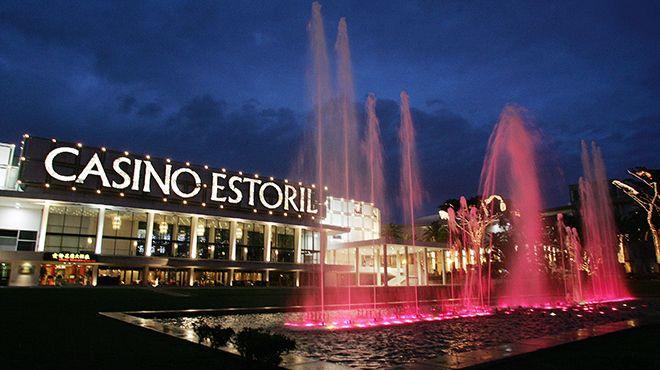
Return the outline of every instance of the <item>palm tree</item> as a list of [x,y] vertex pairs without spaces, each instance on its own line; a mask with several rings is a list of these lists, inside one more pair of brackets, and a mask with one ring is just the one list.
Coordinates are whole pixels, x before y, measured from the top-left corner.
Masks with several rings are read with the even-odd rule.
[[447,240],[447,227],[440,222],[440,220],[436,220],[430,224],[423,227],[422,239],[423,241],[440,243]]
[[400,243],[404,240],[403,232],[403,228],[401,225],[390,223],[385,228],[383,232],[383,238],[388,242]]

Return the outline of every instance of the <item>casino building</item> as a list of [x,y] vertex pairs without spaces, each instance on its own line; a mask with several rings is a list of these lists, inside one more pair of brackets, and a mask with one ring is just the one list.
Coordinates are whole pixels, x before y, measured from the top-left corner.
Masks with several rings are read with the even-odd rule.
[[18,145],[0,143],[0,285],[19,286],[114,285],[189,286],[317,286],[323,247],[325,258],[325,284],[331,286],[356,285],[372,286],[439,285],[446,283],[447,251],[443,245],[428,243],[391,244],[381,240],[380,210],[369,203],[326,196],[322,203],[318,198],[328,189],[317,189],[316,185],[235,171],[111,149],[30,136],[25,134]]

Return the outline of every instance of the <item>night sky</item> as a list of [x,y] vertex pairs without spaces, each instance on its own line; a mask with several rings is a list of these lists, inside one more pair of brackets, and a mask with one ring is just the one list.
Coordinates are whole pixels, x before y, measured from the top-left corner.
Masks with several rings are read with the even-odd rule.
[[[602,146],[610,177],[624,176],[626,169],[637,165],[660,168],[660,2],[603,1],[570,3],[526,1],[356,1],[322,3],[329,45],[333,45],[338,17],[347,17],[358,101],[361,108],[367,93],[376,93],[386,152],[389,191],[396,193],[398,159],[397,130],[399,122],[398,95],[403,88],[410,93],[428,206],[418,215],[430,212],[446,198],[475,194],[488,136],[502,108],[509,102],[526,107],[543,133],[543,176],[548,206],[568,203],[567,185],[576,182],[581,173],[579,158],[580,139],[595,140]],[[16,143],[23,132],[73,141],[282,177],[288,177],[303,140],[311,106],[306,78],[309,61],[306,25],[310,15],[311,1],[121,2],[48,2],[3,1],[0,5],[0,141]]]

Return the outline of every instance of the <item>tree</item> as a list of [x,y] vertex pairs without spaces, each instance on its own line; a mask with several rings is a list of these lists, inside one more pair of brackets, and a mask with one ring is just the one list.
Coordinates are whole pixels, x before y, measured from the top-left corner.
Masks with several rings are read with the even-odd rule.
[[643,168],[632,169],[627,172],[632,175],[633,179],[629,184],[618,180],[614,180],[613,184],[620,189],[637,203],[641,207],[646,211],[646,219],[654,245],[656,257],[656,263],[660,265],[660,237],[658,234],[658,228],[656,225],[660,208],[660,199],[658,189],[658,184],[655,178],[658,174]]
[[403,232],[403,228],[401,225],[390,223],[385,228],[383,232],[383,236],[386,242],[400,243],[404,240]]
[[442,224],[440,220],[436,220],[430,224],[423,227],[422,239],[423,241],[440,243],[441,242],[446,242],[448,234],[447,226]]

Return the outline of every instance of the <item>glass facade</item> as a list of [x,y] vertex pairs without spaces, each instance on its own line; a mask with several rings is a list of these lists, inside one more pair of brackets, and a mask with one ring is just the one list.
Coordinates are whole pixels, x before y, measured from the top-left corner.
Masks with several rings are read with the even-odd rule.
[[197,226],[197,258],[207,259],[228,260],[230,257],[230,221],[225,221],[220,219],[208,218],[199,218]]
[[190,250],[191,224],[191,218],[176,215],[156,214],[154,218],[154,231],[151,256],[174,257],[189,257]]
[[294,229],[290,227],[280,226],[271,226],[271,262],[287,262],[291,263],[295,262],[295,248],[294,250],[295,240]]
[[51,206],[49,210],[45,251],[50,252],[69,252],[94,251],[96,236],[99,210],[95,208],[79,206]]
[[319,232],[310,230],[303,229],[301,233],[301,263],[312,264],[320,264],[320,241]]
[[130,256],[144,256],[145,252],[147,213],[117,210],[106,210],[104,219],[102,245],[102,254],[107,255]]
[[[280,264],[319,264],[321,260],[321,234],[317,228],[257,221],[252,222],[218,217],[159,212],[151,214],[144,210],[106,206],[102,213],[99,206],[71,204],[52,204],[47,208],[46,237],[41,240],[37,231],[5,230],[0,228],[0,247],[18,251],[21,242],[29,243],[29,250],[37,250],[37,243],[43,243],[44,252],[83,253],[92,256],[82,259],[65,257],[37,264],[34,282],[43,285],[129,285],[217,287],[226,286],[316,286],[320,280],[315,268]],[[396,286],[441,285],[448,281],[448,272],[452,259],[445,248],[393,244],[383,245],[377,240],[346,241],[347,231],[328,232],[325,263],[332,266],[326,269],[328,286]],[[105,258],[101,256],[132,257],[147,257],[198,259],[200,262],[153,259]],[[350,220],[361,222],[360,226],[348,225],[352,228],[363,227],[374,220],[365,220],[360,216]],[[357,214],[378,212],[366,206],[353,211]],[[196,254],[191,256],[192,234],[196,235]],[[147,254],[146,247],[151,243],[151,251]],[[147,231],[152,228],[154,232],[148,236]],[[97,247],[97,234],[101,236]],[[265,262],[272,264],[239,262]]]
[[265,227],[263,224],[255,223],[244,223],[238,222],[236,229],[236,249],[237,260],[250,261],[264,261],[264,231]]
[[143,281],[144,269],[137,267],[126,267],[104,266],[100,266],[98,272],[97,285],[141,285]]

